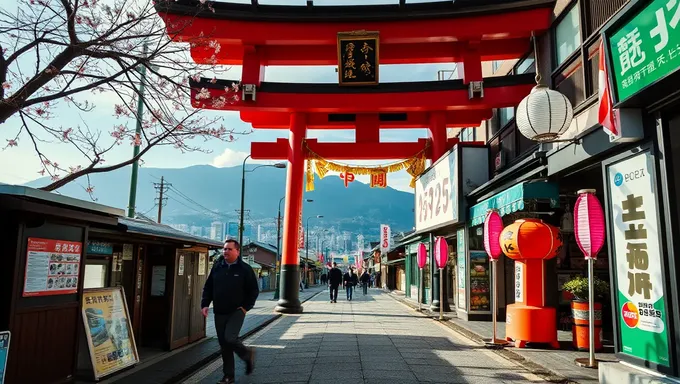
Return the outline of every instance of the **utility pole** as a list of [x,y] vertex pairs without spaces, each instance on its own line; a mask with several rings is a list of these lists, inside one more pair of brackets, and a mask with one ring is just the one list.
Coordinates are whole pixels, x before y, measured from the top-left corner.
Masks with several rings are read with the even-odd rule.
[[172,184],[164,182],[164,178],[162,175],[160,183],[154,183],[154,188],[158,190],[159,191],[158,206],[158,214],[157,223],[161,223],[162,214],[162,210],[163,206],[167,200],[167,197],[163,198],[164,194],[167,190]]
[[[141,76],[138,94],[138,99],[135,136],[135,143],[133,149],[133,158],[139,156],[141,141],[138,145],[137,138],[141,139],[142,121],[144,106],[144,98],[146,75],[146,66],[142,65],[138,70]],[[132,170],[130,187],[128,209],[128,217],[134,218],[135,214],[136,197],[138,178],[138,170],[139,164],[138,160],[135,160],[132,165]],[[148,48],[146,41],[143,46],[143,54],[146,58]]]

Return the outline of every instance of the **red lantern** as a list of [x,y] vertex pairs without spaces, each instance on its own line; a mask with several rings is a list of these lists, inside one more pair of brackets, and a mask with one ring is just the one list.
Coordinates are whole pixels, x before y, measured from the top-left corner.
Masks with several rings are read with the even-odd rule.
[[424,243],[420,243],[418,247],[417,259],[418,267],[422,269],[426,265],[427,257],[427,251],[426,246]]
[[501,256],[502,252],[500,241],[500,235],[503,228],[503,224],[501,216],[494,209],[488,213],[484,223],[484,248],[491,260],[496,260]]
[[437,264],[438,268],[442,269],[446,266],[448,259],[448,245],[446,241],[443,237],[438,237],[435,242],[435,260]]
[[550,259],[554,257],[561,251],[562,243],[562,235],[558,228],[545,223],[539,219],[521,219],[516,221],[502,230],[500,238],[500,243],[504,254],[509,257],[516,260],[527,259]]
[[593,190],[580,190],[578,198],[574,207],[574,233],[579,247],[583,253],[586,259],[591,258],[596,259],[598,254],[605,242],[605,220],[602,207]]

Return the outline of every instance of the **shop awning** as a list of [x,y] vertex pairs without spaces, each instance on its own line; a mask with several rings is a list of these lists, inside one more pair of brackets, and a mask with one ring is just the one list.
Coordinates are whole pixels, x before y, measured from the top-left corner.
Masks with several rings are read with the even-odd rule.
[[557,184],[549,182],[535,182],[527,181],[515,185],[471,207],[469,212],[470,222],[469,226],[475,226],[483,223],[489,209],[497,209],[501,216],[518,211],[523,210],[527,200],[542,200],[549,201],[552,208],[559,207],[559,189]]
[[396,264],[405,263],[405,258],[401,258],[397,259],[384,262],[385,265],[391,265]]

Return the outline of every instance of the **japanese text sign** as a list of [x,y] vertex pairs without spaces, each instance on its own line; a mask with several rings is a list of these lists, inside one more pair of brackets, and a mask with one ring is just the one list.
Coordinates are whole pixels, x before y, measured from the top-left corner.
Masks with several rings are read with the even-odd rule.
[[383,254],[387,254],[387,253],[391,247],[391,230],[390,226],[385,224],[381,224],[380,229],[380,245],[381,253]]
[[90,355],[96,379],[140,362],[137,351],[124,292],[122,286],[113,288],[107,288],[86,290],[83,294],[82,313]]
[[78,242],[38,238],[28,238],[24,282],[23,297],[72,294],[77,292],[80,270],[82,243]]
[[674,71],[680,67],[680,4],[679,0],[654,0],[640,10],[621,27],[610,35],[608,39],[613,65],[612,75],[618,96],[618,101],[623,101],[648,86]]
[[420,177],[416,182],[415,192],[416,204],[415,210],[416,231],[421,231],[458,220],[458,184],[457,180],[458,176],[457,159],[458,149],[456,149],[440,160]]
[[361,31],[357,32],[348,32],[338,33],[338,63],[339,85],[371,85],[378,84],[379,78],[379,34],[376,32],[368,32]]
[[[609,193],[609,218],[612,228],[611,244],[616,268],[616,305],[618,314],[622,353],[668,367],[669,359],[667,328],[667,318],[663,280],[661,251],[658,234],[659,229],[657,207],[658,196],[654,189],[654,172],[649,166],[653,161],[650,151],[646,151],[606,167]],[[656,346],[650,349],[649,345]]]

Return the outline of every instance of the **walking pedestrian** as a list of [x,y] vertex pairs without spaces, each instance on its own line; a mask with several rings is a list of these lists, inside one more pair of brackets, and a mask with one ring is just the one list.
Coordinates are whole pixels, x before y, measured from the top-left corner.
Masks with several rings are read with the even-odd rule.
[[217,384],[226,384],[235,383],[235,369],[234,352],[246,363],[246,374],[250,375],[254,369],[255,349],[244,346],[238,338],[247,312],[253,308],[259,293],[256,276],[252,268],[240,258],[240,245],[236,240],[230,239],[225,242],[223,249],[225,258],[220,259],[215,263],[210,272],[203,289],[201,308],[203,316],[208,317],[209,305],[212,301],[216,331],[222,355],[224,377]]
[[328,273],[328,285],[331,296],[331,303],[338,303],[338,288],[342,282],[342,271],[338,268],[338,264],[335,262],[333,262],[333,267]]
[[352,295],[354,286],[356,286],[358,281],[358,278],[351,267],[349,267],[348,271],[343,277],[343,282],[346,290],[347,300],[350,301],[352,300]]
[[366,295],[367,293],[368,287],[370,283],[371,278],[367,271],[365,269],[362,274],[360,280],[362,284],[363,291],[363,295]]
[[339,286],[342,282],[343,278],[342,273],[337,267],[337,263],[333,261],[333,268],[329,270],[328,277],[329,283],[330,299],[331,303],[337,303],[338,290]]

